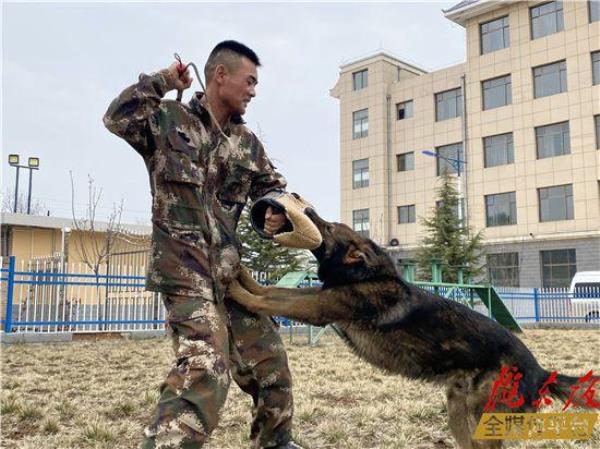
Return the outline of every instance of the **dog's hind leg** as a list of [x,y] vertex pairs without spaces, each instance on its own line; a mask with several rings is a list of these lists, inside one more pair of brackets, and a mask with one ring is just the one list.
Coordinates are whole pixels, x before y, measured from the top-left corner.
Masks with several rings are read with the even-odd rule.
[[[487,401],[487,397],[479,395],[475,392],[471,392],[467,397],[467,421],[470,435],[473,435],[482,416],[485,402]],[[472,449],[503,449],[503,440],[476,440],[472,439]]]
[[449,386],[446,393],[447,397],[447,405],[449,424],[450,430],[460,449],[473,449],[471,434],[468,419],[468,411],[465,392],[460,387],[454,386]]

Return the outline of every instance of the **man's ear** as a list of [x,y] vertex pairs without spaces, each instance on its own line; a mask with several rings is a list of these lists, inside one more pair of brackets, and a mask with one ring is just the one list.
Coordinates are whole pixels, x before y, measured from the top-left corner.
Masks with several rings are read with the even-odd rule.
[[348,250],[343,259],[343,263],[349,265],[357,263],[363,261],[370,266],[374,266],[378,263],[376,262],[377,257],[373,250],[367,245],[358,248],[352,245],[351,245]]
[[213,79],[219,83],[223,81],[224,76],[227,74],[227,70],[224,64],[218,64],[215,68],[213,76]]

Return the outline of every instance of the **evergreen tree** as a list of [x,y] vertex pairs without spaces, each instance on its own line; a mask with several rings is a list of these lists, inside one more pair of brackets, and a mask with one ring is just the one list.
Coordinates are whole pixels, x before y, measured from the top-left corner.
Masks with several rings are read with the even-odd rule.
[[241,216],[238,227],[238,236],[242,244],[241,261],[249,270],[261,273],[265,273],[269,282],[275,282],[279,279],[286,273],[292,271],[302,271],[306,270],[310,267],[312,256],[310,252],[303,250],[298,250],[285,247],[278,244],[270,240],[261,238],[252,228],[249,215],[249,208],[245,208]]
[[450,177],[447,175],[443,177],[443,183],[436,191],[439,202],[431,218],[420,218],[425,229],[426,235],[421,241],[416,255],[420,278],[431,279],[431,263],[433,259],[441,260],[444,282],[456,282],[458,268],[463,266],[464,281],[480,276],[483,270],[478,261],[481,254],[483,236],[481,230],[474,235],[469,227],[462,226],[458,216],[459,199]]

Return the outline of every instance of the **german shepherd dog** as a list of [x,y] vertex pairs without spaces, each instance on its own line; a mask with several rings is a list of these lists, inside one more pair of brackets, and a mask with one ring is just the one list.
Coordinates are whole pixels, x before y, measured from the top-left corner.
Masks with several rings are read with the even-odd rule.
[[[359,357],[389,372],[446,386],[449,427],[460,448],[502,448],[502,440],[473,440],[472,436],[479,421],[494,383],[503,367],[517,367],[522,376],[518,391],[525,399],[523,407],[509,409],[499,403],[496,412],[516,412],[534,411],[532,403],[550,373],[542,368],[525,345],[509,331],[489,318],[463,305],[428,292],[405,282],[397,273],[390,257],[371,240],[364,238],[344,224],[324,222],[311,208],[305,213],[317,226],[323,237],[323,244],[313,252],[319,263],[318,275],[323,283],[322,287],[297,289],[258,286],[245,269],[229,288],[229,295],[251,311],[290,318],[319,326],[335,323],[347,344]],[[564,400],[568,397],[571,386],[579,379],[558,374],[557,382],[549,386],[549,393]]]

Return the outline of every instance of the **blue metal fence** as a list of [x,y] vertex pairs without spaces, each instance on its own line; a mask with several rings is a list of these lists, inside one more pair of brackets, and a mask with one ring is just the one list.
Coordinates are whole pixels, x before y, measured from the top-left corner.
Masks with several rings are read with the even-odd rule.
[[[15,257],[10,256],[7,268],[1,269],[1,284],[3,307],[2,325],[5,332],[17,333],[38,332],[91,332],[126,331],[164,329],[165,310],[159,293],[144,291],[145,266],[122,266],[110,273],[93,273],[81,266],[69,266],[59,261],[48,263],[33,261],[16,266]],[[586,323],[593,326],[600,326],[600,292],[591,291],[574,299],[567,289],[500,289],[500,296],[519,323]],[[476,311],[487,314],[487,308],[477,299],[456,288],[449,299],[471,303]]]
[[144,284],[143,267],[123,267],[119,274],[94,273],[82,265],[70,265],[71,270],[67,272],[67,266],[58,260],[46,261],[32,261],[17,268],[14,256],[10,256],[7,268],[2,268],[2,290],[6,292],[6,297],[2,323],[5,332],[81,332],[143,330],[164,329],[165,313],[160,294],[145,291]]

